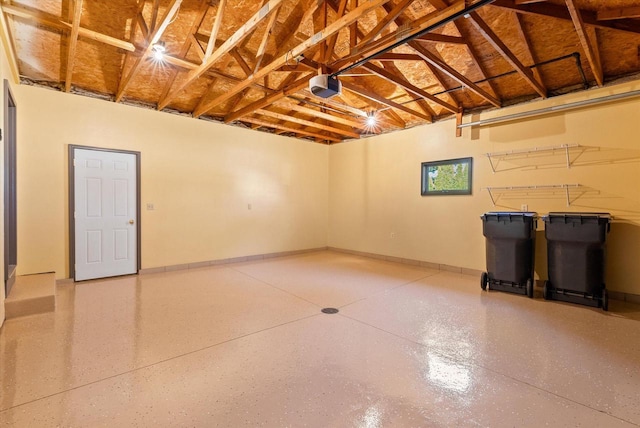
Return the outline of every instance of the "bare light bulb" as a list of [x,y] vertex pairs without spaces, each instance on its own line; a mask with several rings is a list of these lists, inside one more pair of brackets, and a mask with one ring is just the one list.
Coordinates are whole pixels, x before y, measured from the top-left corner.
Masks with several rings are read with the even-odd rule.
[[166,51],[166,49],[164,45],[164,42],[158,42],[152,46],[153,57],[157,60],[160,61],[164,59],[164,55]]

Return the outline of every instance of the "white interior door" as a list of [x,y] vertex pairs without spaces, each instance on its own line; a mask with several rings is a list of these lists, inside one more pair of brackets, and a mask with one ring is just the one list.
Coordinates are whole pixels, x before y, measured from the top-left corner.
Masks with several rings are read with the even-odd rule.
[[75,148],[74,153],[75,247],[75,280],[83,280],[137,273],[137,207],[136,158],[134,154]]

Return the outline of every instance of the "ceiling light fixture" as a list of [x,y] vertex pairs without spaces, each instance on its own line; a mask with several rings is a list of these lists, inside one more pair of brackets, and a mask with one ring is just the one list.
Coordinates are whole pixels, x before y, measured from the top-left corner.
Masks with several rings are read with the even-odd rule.
[[161,41],[156,43],[152,46],[153,57],[157,60],[160,61],[164,59],[164,55],[166,51],[165,44]]
[[376,125],[377,123],[377,119],[374,112],[372,111],[367,115],[366,124],[367,126],[372,127]]

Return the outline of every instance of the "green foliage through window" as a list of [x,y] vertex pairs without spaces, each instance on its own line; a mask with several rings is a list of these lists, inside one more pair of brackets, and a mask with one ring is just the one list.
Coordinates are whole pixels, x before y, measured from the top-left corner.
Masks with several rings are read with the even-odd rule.
[[429,162],[422,163],[422,195],[457,195],[471,194],[472,172],[472,158],[457,159]]
[[468,166],[465,162],[461,164],[454,164],[428,167],[429,180],[428,187],[430,191],[455,190],[464,190],[468,188],[469,172]]

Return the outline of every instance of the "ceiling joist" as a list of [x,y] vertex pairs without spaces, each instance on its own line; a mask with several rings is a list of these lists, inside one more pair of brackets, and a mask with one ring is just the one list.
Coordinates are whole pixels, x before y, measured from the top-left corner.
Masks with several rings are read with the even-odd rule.
[[[338,37],[338,32],[329,37],[326,43],[326,51],[323,57],[323,62],[325,63],[331,60],[331,59],[334,54],[335,47]],[[348,0],[340,0],[340,3],[336,12],[338,18],[342,18],[347,10]]]
[[[445,62],[442,58],[434,54],[418,43],[414,42],[409,43],[411,47],[422,56],[435,78],[446,91],[448,89],[446,84],[439,74],[443,72],[467,88],[495,106],[501,106],[501,101],[494,83],[490,79],[487,83],[489,87],[490,93],[485,91],[477,85],[469,86],[470,80],[458,73],[453,68],[447,67]],[[454,25],[466,43],[468,53],[471,58],[473,63],[483,77],[485,79],[490,76],[471,42],[470,36],[463,26],[459,21],[455,21]],[[436,9],[441,10],[445,9],[449,5],[443,0],[429,0]],[[451,99],[458,108],[461,108],[460,103],[458,103],[453,95],[449,94]],[[428,57],[436,61],[428,61]]]
[[[13,79],[14,84],[19,82],[19,69],[14,38],[12,33],[9,28],[10,23],[7,14],[2,13],[0,17],[1,35],[2,40]],[[0,9],[2,6],[0,3]]]
[[381,62],[389,62],[410,61],[416,61],[420,62],[423,59],[419,56],[414,54],[398,53],[387,53],[376,56],[375,60]]
[[242,82],[236,85],[228,91],[209,102],[200,110],[193,112],[197,116],[201,115],[214,106],[224,102],[250,85],[255,81],[262,78],[272,71],[286,64],[290,58],[296,58],[310,48],[315,46],[323,42],[333,34],[338,32],[344,27],[357,20],[364,14],[375,8],[380,6],[390,0],[369,0],[369,1],[348,13],[294,48],[284,55],[276,59],[249,78]]
[[411,46],[415,50],[418,55],[452,78],[458,81],[472,91],[496,107],[501,107],[501,102],[478,85],[457,71],[432,53],[425,49],[421,49]]
[[461,37],[457,36],[445,35],[434,33],[428,33],[418,37],[414,40],[429,42],[441,43],[452,44],[461,44],[466,45],[468,41]]
[[71,33],[69,34],[66,72],[65,85],[65,92],[69,92],[71,88],[73,71],[76,55],[76,51],[79,29],[82,12],[83,0],[74,0],[74,8]]
[[253,68],[252,74],[258,71],[263,60],[266,50],[268,41],[278,17],[279,10],[270,16],[268,21],[260,44],[256,53],[256,61]]
[[[189,34],[192,35],[198,30],[209,8],[209,4],[207,0],[201,0],[199,8],[189,30]],[[176,77],[178,76],[179,70],[174,68],[174,69],[170,71],[169,76],[160,97],[161,100],[167,95],[175,81]],[[180,59],[184,59],[191,47],[193,42],[191,37],[187,37],[183,43],[178,54]],[[200,47],[199,43],[197,47]]]
[[[60,17],[43,12],[35,10],[22,6],[9,5],[3,2],[1,8],[4,13],[55,29],[65,31],[71,31],[73,26]],[[80,26],[78,32],[79,37],[93,40],[131,52],[135,52],[135,47],[132,43],[109,36]]]
[[[530,64],[534,64],[538,62],[537,61],[529,40],[524,28],[522,15],[513,13],[515,21],[515,25],[517,30],[517,34],[519,35],[521,44],[524,48],[523,50],[527,58],[526,58]],[[538,68],[533,68],[532,72],[535,78],[540,84],[544,89],[546,93],[547,89],[545,85],[541,74]]]
[[[424,63],[440,86],[446,91],[448,88],[438,69],[419,55],[415,55],[417,59]],[[416,38],[418,39],[409,42],[408,44],[413,50],[426,53],[427,49],[419,43],[420,37]],[[408,24],[408,19],[402,14],[401,14],[396,17],[395,22],[398,27],[402,27]],[[435,0],[431,3],[438,9],[441,10],[445,9],[449,6],[440,0]],[[451,104],[457,109],[459,109],[459,104],[454,95],[448,94]],[[389,4],[385,4],[384,7],[387,12],[391,12],[391,8]],[[437,37],[441,35],[434,33],[428,33],[424,36],[434,35]],[[389,54],[385,54],[376,57],[377,60],[381,60],[381,57]]]
[[[247,77],[253,73],[253,69],[249,66],[240,53],[237,48],[238,47],[235,47],[230,50],[229,54],[234,58],[240,67],[241,67]],[[206,60],[206,56],[205,54],[205,58]]]
[[[225,54],[229,52],[232,48],[236,46],[250,34],[251,34],[260,23],[277,9],[283,0],[271,0],[261,8],[243,25],[204,61],[202,65],[192,71],[163,99],[158,104],[158,109],[162,111],[171,101],[177,97],[182,90],[205,73],[210,68]],[[227,99],[240,92],[249,85],[246,85],[241,89],[230,95]]]
[[375,65],[370,63],[366,63],[362,67],[383,78],[396,84],[405,90],[426,100],[428,100],[437,104],[449,111],[455,114],[458,108],[430,94],[426,91],[419,88],[406,80],[394,75],[388,71]]
[[[571,15],[566,7],[560,6],[550,3],[525,4],[519,5],[513,0],[495,0],[490,6],[514,11],[518,13],[561,19],[567,21],[572,21]],[[581,14],[584,24],[598,28],[604,28],[640,34],[640,22],[631,19],[603,20],[598,20],[596,12],[593,12],[581,10]]]
[[212,30],[209,37],[205,51],[204,56],[203,62],[210,57],[213,51],[219,30],[220,30],[224,11],[226,4],[227,0],[220,0],[217,11]]
[[[53,15],[43,2],[17,2],[1,1],[3,40],[10,60],[14,46],[16,76],[69,91],[75,88],[141,104],[157,103],[158,109],[169,107],[178,112],[230,122],[243,122],[249,128],[329,143],[455,116],[459,122],[463,112],[531,99],[531,95],[557,94],[583,87],[583,70],[568,67],[568,61],[582,53],[588,78],[602,85],[603,81],[640,72],[640,63],[636,62],[640,19],[640,0],[613,0],[606,2],[579,0],[272,0],[132,0],[120,8],[114,2],[64,1],[61,16]],[[319,73],[331,74],[343,83],[343,93],[330,99],[320,98],[310,93],[308,81]],[[154,41],[166,48],[163,60],[152,48]],[[379,124],[367,127],[366,117],[374,112]]]
[[471,36],[466,28],[460,23],[456,22],[455,25],[462,37],[469,42],[466,44],[467,52],[476,68],[484,80],[486,80],[491,94],[496,99],[501,102],[497,86],[493,80],[487,80],[490,76],[486,66],[481,60],[477,50],[471,42]]
[[[396,83],[392,80],[387,80],[391,83],[402,88],[406,92],[408,96],[414,98],[401,102],[406,105],[414,102],[423,112],[432,117],[432,119],[438,115],[432,107],[423,97],[417,96],[417,97],[411,92]],[[392,73],[393,76],[407,83],[409,80],[402,71],[394,64],[389,62],[381,63],[385,71]],[[399,97],[393,93],[393,100],[397,100],[404,99],[404,95]]]
[[[149,34],[149,29],[143,15],[141,10],[140,10],[136,17],[135,21],[141,30],[144,39],[147,39]],[[141,2],[141,9],[144,6],[144,2]]]
[[369,99],[388,106],[424,120],[428,122],[432,122],[432,117],[424,113],[421,113],[411,109],[402,104],[396,102],[385,98],[374,92],[361,87],[350,82],[345,81],[343,84],[343,88]]
[[[311,102],[311,103],[332,109],[347,113],[357,118],[367,118],[367,112],[361,109],[354,107],[343,102],[341,102],[337,99],[330,99],[320,98],[314,95],[306,89],[307,90],[302,91],[303,95],[306,99],[305,101]],[[294,99],[298,99],[297,97]]]
[[326,134],[322,134],[288,126],[267,121],[252,117],[245,117],[241,121],[253,124],[268,128],[281,130],[286,132],[304,136],[314,137],[322,141],[341,142],[342,139],[332,136]]
[[156,28],[160,4],[160,0],[153,0],[151,22],[149,26],[149,30],[150,32],[154,32]]
[[254,113],[281,120],[285,122],[290,122],[299,124],[308,127],[317,129],[323,131],[325,131],[351,138],[357,138],[361,137],[358,133],[327,125],[289,115],[279,113],[264,109],[257,109]]
[[123,70],[123,78],[121,79],[116,97],[116,102],[121,101],[127,89],[135,77],[139,72],[144,62],[151,53],[154,45],[159,41],[162,35],[181,6],[182,0],[172,0],[163,17],[157,27],[151,26],[151,32],[146,40],[146,46],[140,56],[135,61],[127,73]]
[[[293,83],[292,83],[285,88],[272,94],[268,95],[263,98],[253,102],[237,111],[227,114],[224,119],[226,123],[232,122],[252,113],[257,110],[268,106],[281,99],[293,94],[306,87],[313,74],[301,78]],[[206,112],[206,110],[202,107],[201,111]]]
[[414,0],[403,0],[394,7],[394,8],[390,10],[384,18],[378,22],[378,23],[359,43],[356,47],[356,51],[360,47],[361,47],[372,41],[390,24],[409,7]]
[[428,28],[445,21],[457,13],[461,12],[465,7],[465,0],[459,0],[447,8],[433,12],[418,20],[414,21],[409,21],[407,25],[400,28],[396,31],[378,39],[374,40],[363,46],[361,45],[355,47],[350,55],[341,59],[330,66],[335,69],[341,69],[357,62],[369,56],[387,49],[396,44],[400,40],[416,35]]
[[295,30],[289,31],[287,35],[279,43],[279,47],[276,51],[274,58],[284,55],[290,50],[290,42],[295,39],[298,40],[304,40],[309,37],[306,33],[298,33],[298,29],[300,29],[311,20],[315,12],[324,4],[325,0],[312,0],[305,10],[301,18],[297,21],[298,25]]
[[596,80],[598,86],[602,86],[604,82],[602,65],[601,65],[599,52],[595,35],[595,31],[590,34],[587,30],[582,17],[582,13],[576,7],[574,0],[565,0],[568,9],[577,33],[590,66]]
[[624,19],[631,19],[640,18],[640,6],[635,6],[633,7],[619,8],[602,10],[597,12],[597,20],[602,21]]
[[[349,44],[351,50],[357,45],[358,41],[358,25],[357,20],[349,25]],[[358,8],[358,0],[349,0],[350,8],[352,10]]]
[[378,122],[392,125],[400,129],[406,128],[406,123],[395,111],[390,108],[387,108],[380,111],[381,115],[378,115]]
[[470,15],[470,20],[476,28],[503,58],[509,62],[514,68],[532,87],[541,97],[546,98],[547,94],[546,88],[543,87],[541,83],[537,81],[530,69],[522,64],[522,63],[505,44],[493,31],[485,21],[480,16],[477,12],[472,12]]
[[[353,128],[360,129],[365,127],[364,121],[359,121],[335,115],[312,109],[295,104],[291,104],[287,102],[286,104],[286,108],[291,109],[290,110],[305,114],[311,118],[319,118],[331,122],[348,126]],[[285,106],[284,101],[275,102],[275,104],[282,103],[283,109]]]

